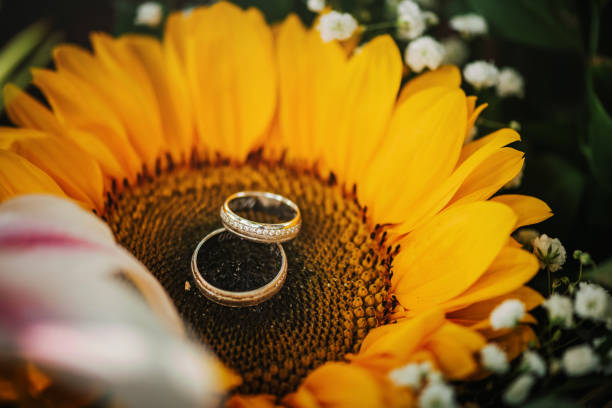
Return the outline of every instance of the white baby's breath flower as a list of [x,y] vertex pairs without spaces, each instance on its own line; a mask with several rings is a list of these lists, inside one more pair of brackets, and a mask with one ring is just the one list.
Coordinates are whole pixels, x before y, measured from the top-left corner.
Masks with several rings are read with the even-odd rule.
[[524,97],[524,80],[518,71],[512,68],[507,67],[500,70],[499,76],[499,80],[496,86],[497,95],[500,97],[511,97],[509,96]]
[[597,370],[599,366],[599,358],[588,344],[584,344],[568,348],[565,352],[562,358],[562,363],[565,373],[569,376],[580,376],[588,374]]
[[543,234],[533,241],[533,252],[538,258],[542,269],[547,268],[549,271],[554,272],[558,271],[566,261],[566,251],[558,238],[551,238],[544,234]]
[[335,40],[344,40],[349,39],[358,28],[358,24],[355,18],[348,13],[341,13],[336,11],[332,11],[321,16],[317,28],[319,31],[324,42],[329,42]]
[[418,4],[411,0],[404,0],[397,6],[397,35],[400,39],[407,40],[412,40],[422,35],[426,28],[426,19]]
[[516,238],[519,243],[526,246],[531,246],[534,239],[540,236],[540,233],[534,229],[528,228],[523,228],[518,230],[516,234]]
[[428,385],[422,392],[419,398],[419,408],[452,408],[456,407],[453,388],[443,383],[435,382]]
[[575,310],[577,315],[583,318],[599,321],[605,321],[608,316],[607,315],[610,301],[610,296],[605,289],[598,285],[584,282],[581,282],[575,297]]
[[433,26],[439,24],[439,19],[438,15],[430,11],[423,11],[422,15],[427,26]]
[[517,405],[521,404],[525,401],[529,394],[529,393],[535,382],[535,378],[529,374],[523,374],[517,378],[507,387],[502,396],[504,402],[509,405]]
[[459,15],[451,18],[449,22],[451,28],[459,32],[466,37],[471,37],[479,35],[486,34],[488,30],[488,26],[485,19],[481,16],[472,12],[467,14]]
[[463,68],[463,73],[465,80],[477,89],[492,87],[496,85],[498,81],[499,72],[495,65],[485,61],[480,60],[469,63]]
[[428,374],[431,368],[429,363],[411,363],[393,370],[388,375],[390,380],[396,385],[401,387],[404,386],[408,386],[416,390],[420,388],[423,384],[423,380]]
[[521,369],[538,377],[543,377],[546,373],[546,364],[542,357],[538,353],[528,350],[523,353],[521,364]]
[[134,23],[136,25],[145,25],[151,27],[155,27],[159,25],[162,19],[163,13],[162,7],[159,3],[155,2],[146,2],[137,7]]
[[308,0],[307,3],[307,8],[311,11],[317,13],[322,11],[325,7],[325,0]]
[[568,297],[557,294],[553,294],[543,303],[543,307],[547,309],[550,322],[554,325],[558,325],[566,328],[570,328],[574,325],[573,318],[573,307],[572,300]]
[[507,328],[514,328],[518,324],[525,314],[525,307],[524,303],[516,299],[507,299],[496,307],[491,313],[490,316],[491,327],[496,330]]
[[454,35],[453,37],[449,37],[442,40],[442,44],[444,48],[445,52],[445,56],[443,62],[447,64],[461,65],[466,62],[469,55],[469,49],[464,41]]
[[405,51],[405,59],[406,63],[413,72],[421,72],[426,67],[432,70],[438,68],[442,61],[444,53],[444,50],[441,44],[429,36],[423,36],[409,43]]
[[506,354],[499,346],[493,343],[490,343],[483,347],[480,351],[481,360],[483,367],[493,372],[498,374],[502,374],[508,371],[509,367]]

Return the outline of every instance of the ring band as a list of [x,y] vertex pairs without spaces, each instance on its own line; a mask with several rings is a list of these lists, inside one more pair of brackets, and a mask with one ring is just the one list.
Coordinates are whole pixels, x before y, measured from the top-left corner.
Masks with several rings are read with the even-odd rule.
[[[266,243],[275,243],[289,241],[297,236],[301,227],[301,214],[298,206],[290,200],[278,194],[258,191],[244,191],[233,194],[226,199],[220,210],[220,216],[224,227],[237,235],[250,240]],[[266,223],[258,222],[241,217],[234,211],[246,210],[259,210],[287,218],[291,217],[288,221],[277,223]]]
[[230,291],[221,289],[211,284],[203,278],[199,270],[197,264],[197,260],[200,249],[208,240],[221,233],[228,230],[224,228],[220,228],[210,233],[199,242],[192,256],[191,267],[194,279],[199,289],[204,296],[213,301],[219,304],[232,307],[251,306],[261,303],[270,298],[278,292],[283,285],[287,274],[287,260],[285,252],[281,244],[276,243],[281,255],[281,264],[280,269],[276,276],[267,284],[254,290],[244,291]]

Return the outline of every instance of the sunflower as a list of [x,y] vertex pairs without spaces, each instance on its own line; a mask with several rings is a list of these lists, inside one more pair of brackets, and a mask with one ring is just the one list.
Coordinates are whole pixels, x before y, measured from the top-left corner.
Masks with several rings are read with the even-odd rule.
[[[223,3],[169,16],[162,42],[146,36],[126,35],[116,39],[100,33],[91,34],[93,52],[68,44],[54,49],[55,70],[34,69],[32,82],[43,92],[50,109],[11,85],[4,89],[8,115],[18,128],[0,128],[0,199],[35,193],[51,194],[78,203],[82,209],[70,208],[77,224],[87,209],[106,223],[117,243],[139,260],[162,285],[166,294],[143,290],[143,278],[122,275],[169,322],[173,313],[160,299],[168,294],[191,335],[210,349],[242,379],[227,403],[231,406],[381,406],[410,405],[414,397],[409,389],[394,387],[388,372],[409,363],[427,361],[451,380],[484,375],[475,353],[488,342],[496,342],[514,357],[534,339],[529,314],[516,329],[492,330],[488,314],[504,299],[520,299],[529,310],[543,301],[539,294],[525,286],[538,270],[538,261],[510,236],[518,227],[543,221],[552,214],[546,204],[531,196],[494,194],[523,168],[523,153],[506,146],[520,139],[515,131],[505,128],[464,145],[467,133],[484,107],[461,90],[459,69],[450,65],[419,76],[402,85],[402,62],[397,46],[389,36],[377,36],[352,54],[336,42],[322,43],[318,31],[306,28],[292,15],[274,29],[268,26],[259,11]],[[189,261],[196,243],[219,223],[218,208],[228,194],[245,189],[271,190],[294,200],[302,208],[303,228],[299,238],[285,245],[290,262],[287,281],[278,295],[257,307],[233,309],[211,303],[192,288]]]

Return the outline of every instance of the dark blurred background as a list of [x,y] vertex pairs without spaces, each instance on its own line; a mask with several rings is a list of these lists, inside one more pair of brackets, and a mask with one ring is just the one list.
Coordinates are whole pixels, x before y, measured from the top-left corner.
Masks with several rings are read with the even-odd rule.
[[[608,0],[448,0],[439,2],[432,8],[440,17],[441,24],[430,32],[436,38],[448,32],[448,17],[470,11],[482,14],[489,23],[489,35],[470,42],[470,60],[481,59],[494,61],[497,66],[512,66],[526,78],[525,98],[495,99],[494,95],[484,93],[478,96],[491,105],[481,116],[488,120],[503,123],[515,120],[521,123],[523,140],[518,147],[526,153],[527,160],[521,188],[506,191],[524,193],[543,198],[552,208],[556,216],[537,227],[539,231],[561,239],[570,255],[575,248],[590,252],[596,261],[601,262],[612,256],[611,218],[612,202],[612,81],[612,8]],[[49,51],[57,42],[64,41],[88,46],[88,32],[99,30],[115,33],[138,32],[161,36],[162,26],[154,28],[133,25],[136,8],[143,2],[128,0],[55,0],[51,1],[23,0],[0,0],[0,44],[7,45],[19,32],[37,21],[43,21],[37,40],[15,71],[3,79],[28,88],[27,67],[50,65]],[[305,0],[236,0],[241,6],[252,5],[261,9],[270,22],[281,20],[290,12],[297,12],[308,25],[314,20],[314,14],[307,10]],[[384,18],[385,0],[341,0],[329,2],[334,8],[350,12],[364,24],[380,22]],[[208,3],[204,1],[160,1],[166,15],[169,11]],[[481,134],[496,130],[481,126]],[[2,126],[9,123],[3,114],[0,119]]]

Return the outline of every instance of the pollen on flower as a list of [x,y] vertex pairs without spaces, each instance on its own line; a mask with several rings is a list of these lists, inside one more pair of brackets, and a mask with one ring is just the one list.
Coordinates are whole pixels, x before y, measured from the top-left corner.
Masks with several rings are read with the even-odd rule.
[[507,299],[499,305],[491,312],[490,317],[491,327],[496,330],[504,328],[513,328],[518,324],[525,314],[525,305],[520,301],[516,299]]
[[323,42],[329,42],[335,40],[348,40],[358,28],[357,20],[349,13],[341,13],[336,11],[332,11],[321,16],[317,28],[321,35]]
[[432,70],[438,68],[442,61],[444,56],[444,49],[442,45],[431,37],[427,36],[423,36],[411,42],[407,47],[405,51],[405,59],[406,63],[413,72],[420,72],[427,67]]
[[134,23],[136,25],[145,25],[151,27],[157,27],[161,22],[163,13],[162,8],[160,4],[156,2],[144,2],[137,8]]

